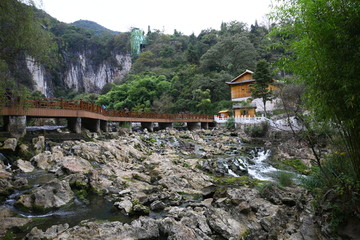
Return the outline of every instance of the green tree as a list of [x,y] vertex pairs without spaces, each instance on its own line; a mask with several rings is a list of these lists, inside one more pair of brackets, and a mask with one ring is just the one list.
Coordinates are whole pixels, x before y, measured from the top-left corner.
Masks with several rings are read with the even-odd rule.
[[207,71],[215,71],[219,72],[224,70],[229,72],[235,75],[247,69],[254,69],[257,55],[255,48],[245,33],[229,36],[225,36],[212,47],[201,57],[200,62],[202,70]]
[[278,18],[280,22],[288,23],[281,28],[282,35],[287,38],[285,47],[287,51],[292,53],[291,57],[283,61],[286,70],[293,72],[305,84],[308,100],[308,106],[321,120],[337,122],[341,135],[346,146],[347,152],[357,176],[360,180],[360,96],[357,91],[360,87],[360,43],[360,2],[353,0],[320,0],[314,1],[306,0],[290,1],[291,2],[283,6]]
[[146,76],[136,75],[134,80],[123,84],[114,86],[109,92],[104,95],[102,95],[97,99],[96,103],[101,105],[105,105],[112,109],[117,109],[121,110],[126,108],[135,111],[150,111],[151,105],[155,99],[159,99],[161,95],[166,93],[170,87],[171,84],[168,82],[164,76]]
[[193,91],[193,98],[197,104],[196,103],[196,107],[199,109],[199,113],[206,114],[210,113],[212,109],[210,95],[210,91],[211,90],[207,89],[203,91],[199,89],[197,89]]
[[[32,4],[32,1],[8,0],[2,0],[0,3],[0,77],[2,82],[0,85],[12,89],[13,94],[20,95],[24,95],[22,84],[31,85],[25,81],[21,81],[26,74],[24,70],[17,66],[17,61],[26,56],[31,56],[41,63],[48,62],[52,62],[53,58],[50,58],[50,53],[52,49],[52,42],[48,32],[44,30],[35,15],[35,8]],[[1,93],[4,89],[0,89]]]
[[316,121],[330,124],[337,133],[332,135],[334,142],[334,154],[328,156],[324,164],[328,174],[326,178],[322,175],[316,175],[316,187],[322,186],[323,193],[331,191],[336,193],[336,206],[333,213],[337,212],[340,215],[353,214],[360,201],[358,197],[360,191],[359,187],[360,179],[360,97],[359,93],[360,85],[360,10],[360,1],[354,0],[291,0],[281,5],[275,15],[280,25],[276,34],[282,37],[283,46],[287,54],[282,63],[285,70],[294,74],[305,87],[305,97],[309,113],[316,117]]
[[264,60],[259,60],[256,66],[256,70],[254,74],[255,83],[250,86],[252,86],[251,91],[252,97],[255,98],[261,98],[264,106],[264,113],[266,117],[267,115],[266,106],[266,102],[270,100],[271,100],[273,95],[271,89],[270,91],[269,86],[273,81],[270,70],[268,62]]

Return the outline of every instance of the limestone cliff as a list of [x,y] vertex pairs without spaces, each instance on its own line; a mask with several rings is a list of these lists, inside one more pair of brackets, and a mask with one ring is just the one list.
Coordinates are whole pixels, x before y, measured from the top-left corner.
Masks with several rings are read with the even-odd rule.
[[89,57],[89,53],[79,53],[77,57],[77,61],[71,63],[67,65],[63,80],[67,88],[72,89],[76,91],[93,92],[97,93],[108,83],[112,83],[116,79],[121,79],[130,71],[131,65],[131,59],[130,54],[125,55],[115,54],[114,56],[115,62],[113,63],[107,62],[105,61],[97,65],[93,64]]
[[[112,83],[117,79],[121,79],[130,71],[131,65],[131,58],[130,54],[121,54],[112,52],[112,61],[107,61],[105,60],[99,63],[95,63],[91,58],[91,52],[71,53],[71,60],[67,59],[69,57],[64,57],[62,71],[56,75],[60,80],[60,85],[65,87],[67,89],[71,89],[77,92],[99,93],[104,86],[108,83]],[[32,57],[26,57],[26,65],[32,81],[33,90],[39,91],[47,97],[52,97],[54,93],[53,85],[54,73],[49,70],[44,66],[39,63]]]

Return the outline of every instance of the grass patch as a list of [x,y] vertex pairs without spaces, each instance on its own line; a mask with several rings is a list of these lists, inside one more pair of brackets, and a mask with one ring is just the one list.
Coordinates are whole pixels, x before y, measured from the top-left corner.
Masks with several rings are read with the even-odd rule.
[[255,179],[250,178],[246,176],[241,176],[239,177],[212,177],[214,181],[215,184],[224,185],[229,185],[246,186],[253,187],[268,181],[266,181]]
[[155,143],[157,140],[153,138],[147,138],[143,136],[140,137],[143,142],[150,145],[154,145],[152,144]]
[[183,167],[188,167],[186,168],[190,167],[190,164],[186,162],[183,162]]
[[272,162],[273,166],[281,170],[293,171],[304,175],[309,175],[311,171],[311,169],[304,164],[301,159],[293,158],[295,159],[287,159],[280,161]]

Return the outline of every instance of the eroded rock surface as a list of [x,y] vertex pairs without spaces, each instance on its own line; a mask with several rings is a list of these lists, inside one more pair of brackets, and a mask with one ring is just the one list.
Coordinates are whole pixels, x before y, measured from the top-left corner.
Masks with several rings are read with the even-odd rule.
[[[243,149],[240,143],[243,137],[239,135],[209,130],[193,132],[170,129],[154,133],[123,133],[121,137],[104,140],[84,141],[67,141],[54,145],[47,151],[39,151],[30,161],[36,169],[42,169],[54,174],[57,178],[21,195],[16,203],[28,208],[41,208],[46,209],[57,208],[69,204],[74,198],[74,191],[92,191],[105,196],[114,204],[114,210],[135,218],[131,223],[111,222],[102,222],[86,219],[73,228],[66,224],[55,225],[44,231],[36,227],[31,230],[25,239],[174,239],[285,239],[302,239],[299,237],[322,239],[311,215],[311,198],[305,190],[297,187],[280,189],[275,185],[259,190],[245,184],[218,184],[210,174],[226,175],[226,172],[209,171],[204,168],[204,162],[209,168],[213,167],[216,157],[228,154],[239,154]],[[5,191],[12,189],[14,181],[4,179],[2,185]],[[18,166],[25,164],[18,160]],[[248,174],[239,170],[238,174]]]
[[74,194],[70,187],[68,182],[63,180],[62,181],[58,179],[54,179],[40,187],[33,190],[29,193],[21,195],[19,199],[17,200],[17,204],[27,208],[46,209],[58,208],[67,204],[74,198]]

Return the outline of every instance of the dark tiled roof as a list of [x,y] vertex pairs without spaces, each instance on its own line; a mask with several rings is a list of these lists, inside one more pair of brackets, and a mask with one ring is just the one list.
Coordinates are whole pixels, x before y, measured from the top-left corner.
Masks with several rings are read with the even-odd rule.
[[231,85],[239,85],[245,83],[254,82],[257,80],[253,79],[248,79],[250,80],[245,80],[233,82],[226,82],[226,84]]

